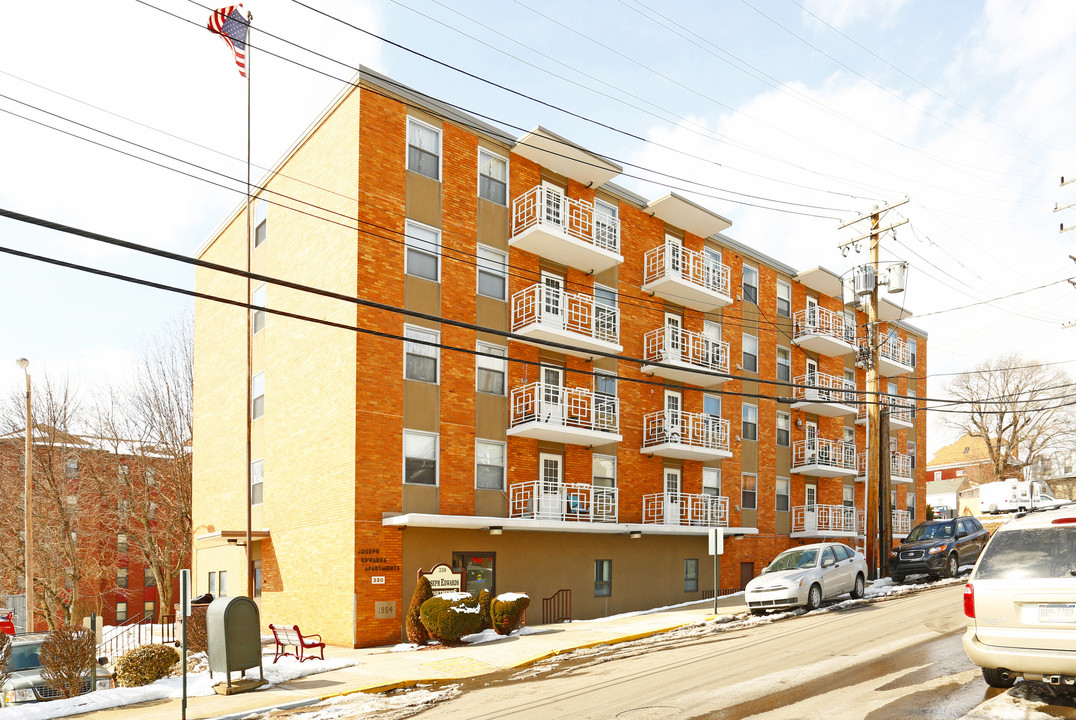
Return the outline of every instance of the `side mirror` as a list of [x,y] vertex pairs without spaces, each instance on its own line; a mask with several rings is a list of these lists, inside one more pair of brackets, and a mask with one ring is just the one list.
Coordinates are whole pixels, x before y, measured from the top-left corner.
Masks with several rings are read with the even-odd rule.
[[835,564],[833,559],[827,558],[822,560],[821,568],[827,568],[832,566]]
[[97,663],[102,666],[106,666],[108,663],[108,657],[104,656],[102,656],[97,658]]
[[964,531],[958,530],[955,535],[955,538],[958,539],[965,537],[969,534],[968,533]]

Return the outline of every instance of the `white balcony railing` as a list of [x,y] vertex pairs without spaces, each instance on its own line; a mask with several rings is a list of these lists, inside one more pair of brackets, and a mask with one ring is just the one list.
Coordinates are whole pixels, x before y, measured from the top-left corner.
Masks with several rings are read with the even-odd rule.
[[855,383],[843,378],[820,372],[798,376],[794,380],[794,385],[809,387],[795,387],[793,391],[793,397],[798,402],[842,404],[855,407],[857,403]]
[[[911,512],[902,510],[891,510],[891,531],[894,536],[905,536],[910,532],[911,526]],[[865,511],[860,510],[857,514],[858,524],[858,534],[866,534],[866,516]]]
[[572,333],[603,342],[617,344],[619,337],[619,308],[598,303],[594,297],[575,293],[538,283],[512,294],[512,332],[524,332],[529,328],[548,328]]
[[729,452],[729,421],[713,415],[672,410],[664,410],[644,415],[643,450],[656,446],[666,444],[683,445],[718,452]]
[[[881,396],[882,404],[888,409],[890,423],[909,427],[914,424],[913,412],[914,408],[914,400],[890,396]],[[865,422],[868,415],[869,401],[861,404],[857,414],[857,422]]]
[[728,497],[702,494],[669,493],[643,495],[643,524],[652,524],[711,527],[728,527]]
[[[644,360],[648,363],[660,363],[690,366],[704,372],[729,373],[729,343],[711,339],[703,334],[673,327],[666,326],[647,332],[644,336]],[[720,378],[714,378],[712,382],[719,382]]]
[[814,467],[828,469],[840,475],[853,475],[857,470],[857,455],[854,443],[817,438],[813,440],[798,440],[793,445],[793,453],[792,466],[794,472],[797,468]]
[[[912,482],[911,461],[910,456],[899,452],[890,452],[890,477],[891,481],[900,482]],[[863,453],[859,456],[858,467],[859,465],[858,477],[865,478],[868,476],[867,464],[869,460],[868,453]]]
[[665,243],[646,252],[644,259],[644,285],[655,283],[664,278],[674,276],[687,283],[714,294],[728,298],[730,291],[730,272],[728,266],[713,259],[702,253],[688,249],[674,243]]
[[585,388],[567,387],[538,382],[514,388],[511,393],[511,427],[532,423],[593,431],[614,433],[618,432],[619,410],[618,398],[593,392]]
[[888,336],[882,343],[880,347],[880,355],[884,358],[898,364],[912,368],[911,352],[907,342],[895,336]]
[[595,209],[594,205],[585,201],[565,197],[561,192],[551,190],[539,185],[513,200],[512,236],[516,236],[535,226],[563,233],[576,239],[612,253],[619,253],[620,225],[619,219]]
[[831,355],[853,351],[855,346],[855,326],[846,322],[845,315],[817,306],[813,306],[794,313],[793,341],[811,350],[811,340],[817,340],[818,351]]
[[816,533],[840,533],[852,535],[856,534],[857,512],[855,506],[833,505],[812,505],[793,507],[792,532],[809,534]]
[[518,518],[543,519],[583,522],[603,522],[616,523],[618,519],[618,488],[578,483],[551,483],[537,481],[512,485],[509,489],[509,517]]

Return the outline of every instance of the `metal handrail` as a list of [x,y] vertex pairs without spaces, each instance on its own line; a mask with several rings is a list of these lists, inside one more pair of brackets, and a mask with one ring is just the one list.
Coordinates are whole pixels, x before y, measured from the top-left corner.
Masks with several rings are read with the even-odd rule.
[[619,308],[600,303],[592,296],[569,292],[540,283],[536,283],[513,294],[511,299],[512,321],[512,331],[517,332],[530,325],[538,324],[575,333],[610,343],[617,343],[619,338]]
[[595,393],[585,388],[567,387],[549,384],[540,381],[512,389],[511,398],[511,427],[530,422],[539,422],[553,425],[617,433],[619,425],[619,400],[614,396]]
[[814,306],[795,312],[793,320],[793,336],[794,340],[806,335],[825,335],[841,341],[851,345],[855,345],[855,326],[846,324],[844,314],[836,312],[818,306]]
[[678,277],[686,282],[724,296],[729,296],[730,280],[729,267],[723,263],[717,262],[706,254],[685,248],[678,244],[666,242],[646,252],[644,256],[644,285],[654,282],[669,276]]
[[704,494],[672,493],[658,493],[643,495],[643,523],[648,524],[715,527],[728,527],[728,497]]
[[664,410],[644,415],[643,448],[669,443],[678,444],[707,449],[729,451],[729,420],[703,413],[692,413],[674,410]]
[[668,363],[681,363],[697,367],[702,370],[729,373],[729,343],[711,339],[703,334],[673,327],[665,326],[647,332],[644,336],[644,358],[645,362]]
[[619,253],[620,219],[600,211],[591,202],[567,197],[561,193],[538,185],[513,200],[512,233],[513,237],[536,225],[555,230],[613,253]]
[[618,521],[618,489],[614,487],[598,486],[582,483],[551,483],[543,481],[512,484],[509,488],[509,516],[514,518],[551,519],[564,521],[614,523]]
[[814,372],[795,377],[793,395],[796,400],[812,402],[838,403],[853,406],[857,405],[856,387],[855,383],[844,378],[820,372]]
[[853,506],[816,504],[811,506],[806,505],[793,507],[792,532],[805,532],[820,531],[856,533],[857,509]]
[[852,471],[857,471],[857,455],[854,443],[817,438],[813,440],[798,440],[793,445],[793,468],[810,465],[820,465]]

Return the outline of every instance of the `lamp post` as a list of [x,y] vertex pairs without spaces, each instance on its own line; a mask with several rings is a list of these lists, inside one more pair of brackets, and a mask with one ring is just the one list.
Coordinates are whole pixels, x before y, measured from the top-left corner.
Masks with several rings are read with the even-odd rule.
[[25,611],[24,632],[33,632],[33,611],[34,603],[32,553],[32,461],[31,380],[28,370],[29,361],[25,358],[19,358],[16,362],[18,366],[24,370],[26,381],[25,436],[24,462],[25,476],[25,529],[24,533],[25,551]]

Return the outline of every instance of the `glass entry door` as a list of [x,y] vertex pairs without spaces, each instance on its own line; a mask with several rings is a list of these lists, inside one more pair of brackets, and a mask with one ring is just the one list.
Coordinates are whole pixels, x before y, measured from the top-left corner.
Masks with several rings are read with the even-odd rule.
[[452,552],[452,571],[462,575],[462,590],[471,593],[476,599],[482,589],[488,590],[492,596],[496,597],[495,570],[495,553],[481,552]]
[[664,524],[671,525],[680,525],[680,519],[681,470],[677,468],[665,468],[664,493]]

